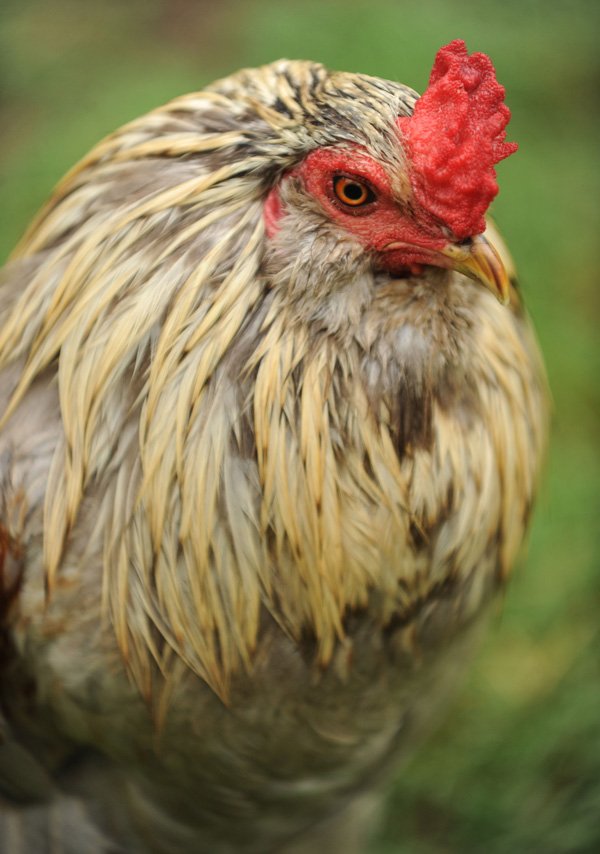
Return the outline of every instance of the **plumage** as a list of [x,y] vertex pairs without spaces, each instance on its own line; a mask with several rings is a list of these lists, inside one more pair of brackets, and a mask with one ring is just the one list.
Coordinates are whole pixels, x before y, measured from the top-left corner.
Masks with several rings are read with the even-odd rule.
[[[546,440],[546,392],[542,364],[520,296],[509,278],[511,263],[491,223],[485,235],[463,240],[418,201],[406,129],[418,95],[405,86],[356,74],[334,73],[315,63],[282,61],[234,75],[136,120],[103,141],[63,179],[16,249],[0,278],[0,552],[3,640],[2,700],[11,748],[36,757],[24,794],[14,797],[14,759],[0,759],[8,813],[34,829],[30,800],[50,800],[64,830],[78,808],[80,832],[64,831],[64,851],[261,852],[351,848],[338,831],[353,837],[373,791],[409,750],[453,684],[485,606],[509,576],[527,526]],[[334,197],[336,176],[349,171],[375,213],[370,221]],[[485,287],[458,271],[472,273],[471,246],[486,257]],[[422,235],[420,247],[405,248],[408,234]],[[400,229],[402,240],[390,243],[388,229]],[[44,780],[44,796],[36,795],[35,775]]]

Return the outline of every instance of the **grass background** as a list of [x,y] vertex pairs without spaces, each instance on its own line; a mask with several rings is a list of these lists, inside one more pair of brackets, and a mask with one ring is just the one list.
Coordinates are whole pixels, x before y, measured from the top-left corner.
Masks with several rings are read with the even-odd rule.
[[520,152],[499,168],[502,191],[493,208],[516,258],[528,302],[546,357],[555,404],[551,456],[525,560],[517,571],[490,636],[455,707],[435,737],[404,771],[391,793],[384,826],[372,854],[445,854],[449,852],[590,852],[600,850],[600,604],[597,425],[599,357],[596,332],[598,301],[598,111],[593,107],[597,81],[600,5],[594,0],[478,0],[360,0],[247,0],[129,0],[0,0],[0,257],[5,258],[30,218],[63,173],[103,135],[159,103],[245,65],[260,64],[282,56],[317,59],[333,67],[401,80],[423,91],[436,50],[456,36],[492,56],[513,113],[509,138],[519,141]]

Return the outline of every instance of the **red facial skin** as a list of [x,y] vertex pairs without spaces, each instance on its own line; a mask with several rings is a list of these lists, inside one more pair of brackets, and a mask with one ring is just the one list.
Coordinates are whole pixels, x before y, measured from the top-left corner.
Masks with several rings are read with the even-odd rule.
[[[438,253],[448,244],[448,238],[441,233],[441,225],[428,218],[424,211],[417,218],[413,212],[402,208],[393,195],[389,179],[382,167],[359,146],[341,148],[325,148],[314,150],[289,176],[299,177],[305,188],[319,203],[330,219],[358,238],[364,247],[376,255],[379,267],[393,274],[405,274],[407,270],[418,273],[421,264],[434,264],[438,266],[450,266]],[[355,178],[367,184],[375,195],[375,201],[355,207],[349,206],[338,200],[334,191],[334,178],[339,175]],[[264,214],[267,234],[272,238],[279,226],[279,220],[285,213],[277,188],[273,188],[266,200]],[[402,243],[405,247],[388,250],[387,245]]]
[[265,202],[263,213],[266,233],[271,239],[279,229],[279,221],[284,214],[283,208],[279,194],[279,187],[274,187],[270,192]]

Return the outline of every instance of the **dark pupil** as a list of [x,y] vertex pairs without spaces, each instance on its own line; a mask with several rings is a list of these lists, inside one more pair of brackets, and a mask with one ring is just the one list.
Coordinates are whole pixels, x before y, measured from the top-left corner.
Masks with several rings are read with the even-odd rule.
[[354,183],[347,183],[344,188],[344,192],[347,198],[351,200],[356,201],[362,198],[364,191],[361,185]]

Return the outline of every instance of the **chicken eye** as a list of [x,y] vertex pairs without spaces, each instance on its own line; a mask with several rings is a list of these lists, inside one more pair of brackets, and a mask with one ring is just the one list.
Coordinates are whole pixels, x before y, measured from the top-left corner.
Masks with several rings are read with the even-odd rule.
[[376,197],[372,190],[364,183],[354,178],[339,175],[334,178],[333,187],[336,198],[346,206],[357,207],[373,202]]

